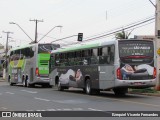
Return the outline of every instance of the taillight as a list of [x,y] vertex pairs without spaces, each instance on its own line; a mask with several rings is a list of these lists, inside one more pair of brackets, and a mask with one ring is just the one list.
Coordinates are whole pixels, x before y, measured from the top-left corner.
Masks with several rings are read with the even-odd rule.
[[121,69],[122,68],[118,68],[117,71],[117,79],[118,79],[122,80]]
[[39,75],[39,69],[37,67],[35,72],[38,77]]
[[156,78],[156,68],[154,66],[153,77],[154,78]]

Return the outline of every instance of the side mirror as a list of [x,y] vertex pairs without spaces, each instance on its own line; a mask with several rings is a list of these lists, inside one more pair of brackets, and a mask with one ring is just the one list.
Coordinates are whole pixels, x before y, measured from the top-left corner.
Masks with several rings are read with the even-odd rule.
[[34,51],[35,53],[36,49],[35,47],[34,47],[32,47],[32,51]]

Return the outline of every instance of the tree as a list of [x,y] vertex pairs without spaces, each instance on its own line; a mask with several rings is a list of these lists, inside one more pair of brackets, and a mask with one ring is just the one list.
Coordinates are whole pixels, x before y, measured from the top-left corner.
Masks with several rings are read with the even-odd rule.
[[124,31],[124,28],[121,32],[117,33],[116,32],[115,38],[118,39],[128,39],[130,35],[133,30],[130,32],[129,33]]

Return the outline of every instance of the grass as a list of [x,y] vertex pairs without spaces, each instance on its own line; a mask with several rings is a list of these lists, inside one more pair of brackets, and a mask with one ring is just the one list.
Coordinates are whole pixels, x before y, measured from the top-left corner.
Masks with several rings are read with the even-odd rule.
[[139,93],[157,93],[159,92],[154,89],[150,88],[145,88],[143,89],[133,89],[129,90],[132,92]]

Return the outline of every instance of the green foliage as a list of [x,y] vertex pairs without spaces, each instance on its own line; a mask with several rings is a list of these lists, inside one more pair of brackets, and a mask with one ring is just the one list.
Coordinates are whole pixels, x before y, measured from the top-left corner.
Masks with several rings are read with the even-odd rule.
[[154,89],[149,88],[145,88],[143,89],[132,89],[131,93],[132,92],[139,93],[156,93],[158,92]]
[[129,33],[124,31],[124,29],[120,32],[115,34],[115,38],[118,39],[128,39],[132,31],[130,32]]

